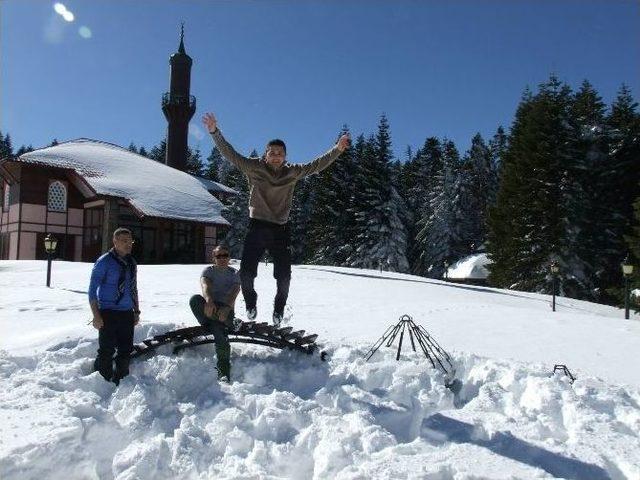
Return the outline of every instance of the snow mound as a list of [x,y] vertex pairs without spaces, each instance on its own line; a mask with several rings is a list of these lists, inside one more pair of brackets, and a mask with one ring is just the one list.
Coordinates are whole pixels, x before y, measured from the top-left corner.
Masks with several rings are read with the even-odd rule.
[[[336,342],[324,346],[331,356],[326,363],[313,356],[249,345],[232,344],[232,385],[220,384],[215,380],[215,348],[206,344],[173,356],[168,346],[149,359],[133,361],[131,374],[116,388],[91,370],[97,342],[73,338],[34,355],[13,355],[0,350],[0,376],[5,387],[0,395],[0,470],[4,479],[111,478],[121,479],[230,478],[427,478],[431,479],[512,478],[567,478],[571,479],[640,478],[640,391],[631,387],[612,386],[593,378],[579,378],[572,386],[564,376],[551,376],[547,366],[498,361],[467,354],[452,352],[463,387],[457,396],[444,387],[443,375],[428,367],[424,358],[410,351],[395,362],[395,350],[382,348],[368,363],[362,359],[369,345],[350,346]],[[136,342],[172,326],[150,324],[136,331]]]

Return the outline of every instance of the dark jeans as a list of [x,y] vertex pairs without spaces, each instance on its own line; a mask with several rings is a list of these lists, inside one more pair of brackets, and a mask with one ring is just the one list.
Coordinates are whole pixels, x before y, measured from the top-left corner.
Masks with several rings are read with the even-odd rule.
[[[193,295],[190,299],[189,303],[192,311],[197,320],[202,326],[207,328],[214,336],[214,340],[216,347],[218,377],[226,376],[230,381],[230,346],[226,326],[218,320],[207,317],[204,312],[204,308],[206,301],[202,295]],[[228,324],[234,320],[234,312],[232,308],[224,321]],[[225,304],[218,302],[214,302],[217,307],[225,306]]]
[[252,309],[256,307],[257,299],[257,294],[254,288],[254,280],[257,275],[258,264],[265,251],[269,251],[274,261],[273,275],[277,282],[277,291],[274,302],[274,311],[282,316],[287,301],[291,276],[291,269],[290,230],[288,224],[281,225],[261,220],[250,219],[248,232],[244,242],[240,271],[242,291],[247,309]]
[[[97,357],[94,363],[94,367],[106,380],[118,383],[121,378],[123,378],[129,374],[129,368],[130,354],[133,349],[133,343],[134,323],[135,317],[133,311],[99,310],[104,323],[103,327],[99,330],[98,337],[99,345]],[[114,369],[114,354],[117,350],[115,361],[115,372]]]

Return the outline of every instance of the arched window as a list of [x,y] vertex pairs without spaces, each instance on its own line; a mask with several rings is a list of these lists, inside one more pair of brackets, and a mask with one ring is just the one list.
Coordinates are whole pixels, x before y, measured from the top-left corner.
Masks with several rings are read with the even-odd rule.
[[62,182],[58,181],[54,181],[49,184],[48,199],[48,210],[53,211],[64,212],[67,208],[67,191],[65,186]]

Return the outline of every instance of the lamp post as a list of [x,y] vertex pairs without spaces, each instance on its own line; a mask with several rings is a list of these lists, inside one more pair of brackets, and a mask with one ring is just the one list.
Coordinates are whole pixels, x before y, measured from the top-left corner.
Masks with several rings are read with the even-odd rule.
[[550,269],[552,276],[552,311],[555,312],[556,310],[556,301],[557,279],[557,275],[559,271],[559,267],[557,262],[553,261],[550,265]]
[[625,281],[625,319],[629,319],[630,295],[630,290],[629,286],[630,282],[630,278],[633,274],[634,266],[630,263],[629,258],[628,253],[621,266],[623,274]]
[[49,234],[47,234],[44,240],[44,244],[45,250],[47,254],[47,275],[46,286],[50,288],[51,270],[53,255],[56,249],[57,245],[57,239]]

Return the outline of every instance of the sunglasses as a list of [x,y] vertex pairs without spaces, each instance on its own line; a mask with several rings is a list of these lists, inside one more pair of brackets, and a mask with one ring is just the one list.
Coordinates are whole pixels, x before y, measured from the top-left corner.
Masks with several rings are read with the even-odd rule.
[[229,256],[229,254],[217,254],[216,253],[215,258],[228,258]]

